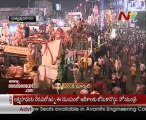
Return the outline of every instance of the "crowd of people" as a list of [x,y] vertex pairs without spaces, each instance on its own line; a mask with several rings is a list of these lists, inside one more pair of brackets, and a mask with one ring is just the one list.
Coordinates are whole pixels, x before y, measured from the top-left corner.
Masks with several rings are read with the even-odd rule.
[[[126,94],[130,93],[145,94],[146,90],[145,88],[146,86],[146,51],[145,32],[141,30],[134,28],[116,28],[116,37],[111,39],[109,36],[111,31],[106,32],[101,30],[96,26],[91,26],[87,24],[87,23],[80,19],[74,26],[74,27],[64,33],[63,30],[59,29],[58,28],[59,32],[55,31],[52,26],[48,27],[48,32],[46,38],[49,37],[48,41],[51,40],[58,35],[65,41],[63,45],[67,50],[75,50],[80,51],[80,50],[84,51],[84,55],[73,62],[72,65],[74,67],[68,67],[67,70],[71,72],[73,77],[73,81],[70,81],[75,83],[82,82],[89,82],[93,83],[93,91],[85,90],[80,91],[80,94],[99,94],[108,93],[119,94],[121,93]],[[25,38],[29,37],[29,30],[26,30]],[[33,34],[39,34],[35,29]],[[134,88],[130,92],[129,88]],[[29,29],[28,26],[25,28]],[[37,86],[39,86],[38,84],[37,82]]]
[[[78,49],[78,46],[85,46],[84,43],[86,44],[87,47],[81,47],[81,50],[83,50],[88,53],[86,54],[79,60],[74,61],[73,65],[73,69],[69,68],[69,70],[73,71],[74,82],[83,82],[92,81],[96,90],[96,92],[91,92],[94,93],[116,93],[114,94],[121,93],[130,93],[145,94],[146,90],[145,91],[146,79],[146,70],[145,66],[146,62],[146,51],[145,32],[141,30],[134,28],[116,28],[116,32],[117,36],[115,38],[111,39],[110,38],[105,36],[104,33],[101,33],[98,28],[93,30],[93,27],[87,27],[80,31],[77,31],[76,26],[72,30],[77,32],[73,32],[74,37],[73,37],[73,49]],[[91,36],[93,44],[93,50],[92,52],[88,52],[88,40]],[[100,43],[103,45],[99,46],[98,43],[98,38],[99,34],[101,36]],[[81,37],[85,35],[86,40]],[[129,89],[129,88],[135,88],[130,90]],[[74,45],[76,43],[79,45]],[[85,40],[85,42],[82,41]]]

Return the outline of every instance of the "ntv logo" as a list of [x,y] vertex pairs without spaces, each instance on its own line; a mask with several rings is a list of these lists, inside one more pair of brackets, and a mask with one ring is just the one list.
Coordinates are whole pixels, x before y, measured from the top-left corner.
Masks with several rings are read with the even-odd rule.
[[135,20],[137,13],[135,12],[128,12],[127,16],[125,13],[125,11],[124,13],[123,11],[119,13],[118,19],[119,21],[122,20],[122,16],[124,20],[125,19],[127,21],[131,20]]

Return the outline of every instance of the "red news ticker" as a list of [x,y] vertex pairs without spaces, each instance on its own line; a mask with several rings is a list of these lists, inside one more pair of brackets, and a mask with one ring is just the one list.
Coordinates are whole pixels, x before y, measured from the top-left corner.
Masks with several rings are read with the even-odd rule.
[[60,95],[54,94],[22,94],[16,95],[17,94],[13,95],[13,105],[24,105],[41,106],[43,105],[48,106],[52,105],[69,106],[89,106],[98,106],[103,105],[101,106],[108,105],[114,105],[112,106],[121,105],[129,105],[133,106],[138,105],[146,105],[146,95],[72,95],[58,94]]

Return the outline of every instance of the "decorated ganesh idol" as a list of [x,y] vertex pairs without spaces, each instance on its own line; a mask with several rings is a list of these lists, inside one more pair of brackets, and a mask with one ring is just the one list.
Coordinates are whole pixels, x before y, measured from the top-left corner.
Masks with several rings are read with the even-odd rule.
[[62,29],[63,28],[59,28],[56,30],[55,37],[54,35],[55,40],[59,40],[63,38],[64,37],[64,33]]
[[66,45],[70,45],[71,47],[71,42],[72,42],[71,38],[67,32],[63,31],[63,29],[62,28],[58,28],[51,38],[50,37],[51,41],[57,40],[61,40],[61,44],[62,44],[66,46]]
[[19,26],[18,24],[17,29],[14,35],[14,39],[17,45],[21,45],[22,44],[23,36],[23,28],[20,24]]
[[9,29],[7,24],[4,24],[4,26],[2,30],[2,37],[3,41],[8,42]]
[[61,40],[63,37],[63,30],[60,28],[59,28],[55,31],[54,32],[50,37],[50,41],[59,40]]

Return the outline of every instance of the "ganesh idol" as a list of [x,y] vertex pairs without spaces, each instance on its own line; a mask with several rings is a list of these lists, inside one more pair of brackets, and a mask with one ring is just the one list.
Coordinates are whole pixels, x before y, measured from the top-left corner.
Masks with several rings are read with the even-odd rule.
[[22,45],[23,37],[24,37],[23,32],[23,26],[19,25],[18,24],[17,28],[16,32],[15,32],[13,37],[15,41],[16,44],[18,45]]
[[9,33],[9,29],[7,24],[4,24],[4,26],[2,30],[2,40],[6,42],[6,43],[10,42],[8,40]]
[[50,41],[58,40],[62,40],[64,37],[64,33],[62,29],[60,28],[59,28],[52,34],[54,35],[50,36]]
[[56,31],[55,36],[54,35],[55,40],[59,40],[63,38],[64,37],[64,33],[62,29],[60,28],[59,27]]

